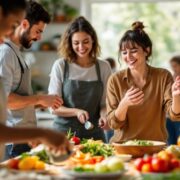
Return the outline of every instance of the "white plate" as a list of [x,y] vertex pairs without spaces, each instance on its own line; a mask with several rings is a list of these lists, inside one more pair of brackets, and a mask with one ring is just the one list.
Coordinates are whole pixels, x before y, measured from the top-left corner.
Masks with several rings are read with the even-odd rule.
[[73,170],[69,169],[65,169],[63,168],[62,167],[61,172],[64,174],[75,177],[76,178],[96,178],[94,179],[101,178],[116,178],[121,177],[121,176],[124,172],[124,170],[122,170],[114,172],[101,173],[89,172],[77,172]]
[[131,160],[132,159],[132,155],[130,154],[116,154],[115,157],[117,157],[121,159],[122,161],[126,162]]

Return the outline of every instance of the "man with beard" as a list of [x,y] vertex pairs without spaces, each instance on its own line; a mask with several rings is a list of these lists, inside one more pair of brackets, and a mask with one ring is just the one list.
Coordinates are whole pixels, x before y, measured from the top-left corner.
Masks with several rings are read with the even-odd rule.
[[[29,1],[26,12],[26,16],[21,22],[14,30],[13,34],[9,34],[9,40],[5,41],[5,43],[0,46],[0,75],[3,78],[5,91],[8,97],[8,116],[7,125],[11,126],[22,126],[20,127],[36,126],[36,122],[35,111],[34,107],[37,106],[50,107],[54,109],[58,108],[62,104],[62,100],[59,96],[55,95],[34,95],[32,94],[30,70],[28,66],[24,60],[21,54],[20,49],[22,47],[26,48],[30,48],[33,42],[41,39],[41,35],[44,30],[45,26],[50,22],[50,18],[49,14],[45,11],[41,5],[33,1]],[[26,144],[9,144],[6,148],[6,158],[14,157],[22,153],[30,150],[30,147]]]

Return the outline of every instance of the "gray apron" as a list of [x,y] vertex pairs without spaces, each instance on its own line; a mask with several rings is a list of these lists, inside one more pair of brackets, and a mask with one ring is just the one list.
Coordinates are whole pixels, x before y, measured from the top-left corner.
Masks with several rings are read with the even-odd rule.
[[67,62],[65,60],[64,79],[62,90],[62,95],[65,107],[82,109],[88,112],[89,114],[89,121],[93,123],[94,124],[94,128],[90,130],[86,130],[83,123],[82,125],[77,118],[78,117],[56,117],[54,121],[54,128],[62,132],[67,132],[71,127],[72,132],[76,132],[76,136],[80,137],[81,138],[89,138],[105,140],[104,133],[102,129],[98,127],[98,121],[100,117],[100,104],[103,92],[103,83],[101,80],[99,63],[97,62],[95,66],[96,66],[96,70],[98,78],[98,80],[92,81],[85,81],[73,80],[69,79],[69,66]]
[[[36,120],[35,109],[33,105],[17,110],[11,110],[11,113],[13,117],[12,122],[15,126],[26,126],[24,127],[31,126],[35,126],[37,125]],[[27,66],[24,68],[20,60],[20,59],[15,51],[9,43],[4,43],[7,45],[13,50],[16,55],[18,59],[19,64],[21,69],[21,76],[19,84],[15,90],[12,92],[18,94],[22,96],[25,96],[32,95],[33,91],[32,92],[31,81],[31,74],[30,70],[25,62],[25,66]]]
[[[6,96],[4,91],[3,82],[2,78],[0,76],[0,122],[1,124],[5,124],[6,120],[6,103],[7,101]],[[5,147],[4,143],[0,143],[0,161],[1,161],[4,155]]]

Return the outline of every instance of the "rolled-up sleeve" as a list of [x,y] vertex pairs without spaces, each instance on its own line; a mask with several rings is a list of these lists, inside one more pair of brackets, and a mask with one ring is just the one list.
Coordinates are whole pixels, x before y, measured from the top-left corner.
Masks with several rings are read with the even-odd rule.
[[125,121],[121,122],[116,118],[115,114],[115,110],[116,110],[118,106],[120,101],[120,97],[118,97],[119,93],[116,91],[118,91],[118,87],[116,87],[114,80],[114,75],[111,75],[108,81],[107,88],[107,96],[106,100],[107,112],[107,118],[109,126],[113,129],[118,129],[122,128],[125,123]]
[[164,100],[164,103],[165,109],[169,116],[171,120],[178,121],[180,121],[180,112],[179,114],[175,114],[172,110],[172,89],[173,79],[172,75],[168,72],[166,76],[166,78],[164,82],[165,82]]

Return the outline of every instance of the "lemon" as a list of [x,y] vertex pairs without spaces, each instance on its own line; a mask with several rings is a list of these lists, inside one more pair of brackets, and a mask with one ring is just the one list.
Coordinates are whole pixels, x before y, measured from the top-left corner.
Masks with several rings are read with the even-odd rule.
[[45,168],[45,163],[43,161],[37,160],[39,161],[36,161],[35,165],[35,169],[38,170],[44,170]]

